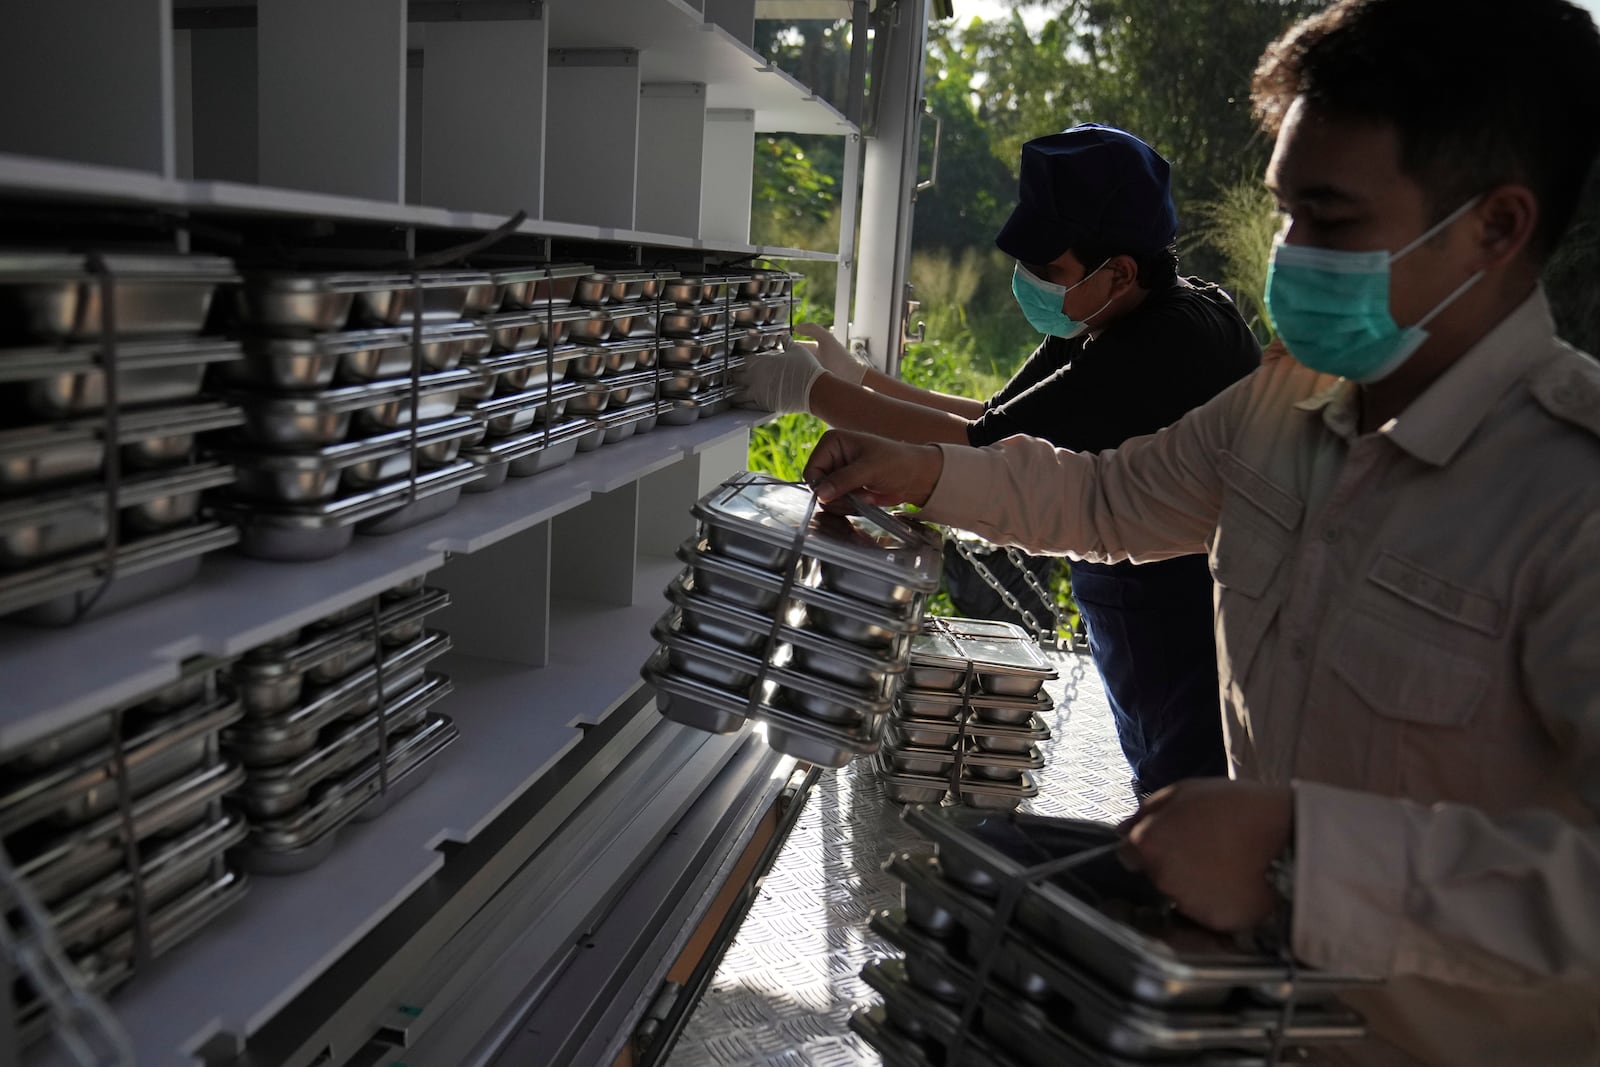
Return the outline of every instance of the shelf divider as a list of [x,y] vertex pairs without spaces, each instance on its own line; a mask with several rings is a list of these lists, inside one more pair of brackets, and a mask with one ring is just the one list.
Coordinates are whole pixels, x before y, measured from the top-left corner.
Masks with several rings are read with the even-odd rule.
[[597,494],[587,503],[554,518],[550,556],[552,595],[557,598],[624,607],[634,602],[635,552],[638,524],[638,483],[632,482],[615,489]]
[[548,70],[548,91],[551,104],[546,116],[545,215],[554,220],[622,229],[634,229],[641,80],[638,51],[628,48],[552,50]]
[[406,0],[258,0],[257,41],[259,52],[259,172],[265,184],[400,203],[404,197],[405,78]]
[[455,556],[428,581],[451,592],[452,605],[438,614],[438,626],[451,634],[456,647],[470,649],[476,657],[541,668],[548,662],[550,630],[550,525],[547,521],[473,554]]
[[706,89],[703,83],[646,83],[641,86],[638,157],[645,170],[645,179],[638,182],[636,225],[643,230],[697,235],[700,231]]

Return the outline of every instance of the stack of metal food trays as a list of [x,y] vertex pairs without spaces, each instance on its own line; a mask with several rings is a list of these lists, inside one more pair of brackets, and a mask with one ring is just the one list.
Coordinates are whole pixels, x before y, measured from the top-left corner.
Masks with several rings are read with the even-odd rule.
[[1039,744],[1052,736],[1043,718],[1054,706],[1043,684],[1057,676],[1028,632],[1015,624],[979,619],[929,618],[911,645],[909,667],[877,761],[887,796],[900,803],[938,803],[947,795],[972,807],[1009,810],[1039,792],[1033,773],[1046,765]]
[[[13,937],[38,947],[53,939],[63,952],[18,953],[23,977],[6,995],[14,995],[21,1037],[30,1042],[51,1030],[51,1007],[65,989],[104,993],[205,925],[241,896],[247,883],[223,855],[246,836],[244,819],[221,804],[221,797],[243,783],[244,773],[223,754],[219,736],[242,717],[241,705],[226,689],[223,665],[211,659],[190,662],[179,681],[126,704],[83,720],[24,749],[0,753],[0,879]],[[56,961],[67,965],[49,973]]]
[[668,282],[664,291],[670,306],[661,314],[662,422],[681,425],[726,410],[733,398],[728,375],[752,354],[776,349],[791,335],[793,308],[793,287],[799,275],[773,270],[761,270],[728,275],[686,275]]
[[449,605],[448,593],[425,587],[419,578],[248,652],[232,665],[229,678],[241,702],[243,718],[222,733],[223,748],[245,768],[246,779],[234,798],[248,816],[248,837],[239,853],[240,862],[253,873],[276,874],[309,869],[332,852],[339,829],[350,821],[372,819],[424,778],[434,756],[455,740],[458,731],[449,718],[430,710],[453,689],[448,677],[427,668],[452,647],[447,634],[425,628],[425,617]]
[[577,451],[589,451],[654,429],[659,421],[658,329],[663,309],[663,288],[674,275],[657,271],[593,273],[578,279],[572,298],[585,315],[571,324],[571,337],[580,344],[579,355],[567,365],[573,393],[566,403],[566,414],[578,417],[585,427],[576,440]]
[[0,616],[18,615],[24,621],[58,624],[161,594],[194,578],[204,554],[235,543],[237,531],[202,514],[201,493],[233,483],[232,467],[200,458],[195,447],[197,434],[239,424],[238,409],[200,396],[207,365],[229,364],[240,356],[238,344],[202,334],[217,287],[235,276],[226,259],[165,254],[88,256],[80,254],[0,252],[0,476]]
[[231,397],[246,410],[244,431],[218,451],[239,468],[239,480],[224,509],[241,525],[243,552],[265,559],[308,560],[332,557],[350,545],[356,531],[387,534],[448,511],[458,501],[463,487],[481,477],[481,469],[459,455],[464,446],[484,433],[481,421],[456,411],[459,397],[478,380],[474,371],[460,364],[490,354],[490,334],[462,316],[495,310],[503,289],[488,274],[469,272],[431,272],[420,274],[253,274],[246,277],[237,304],[246,358],[230,369]]
[[850,1025],[897,1067],[953,1067],[959,1063],[1027,1067],[1124,1067],[1157,1063],[1170,1067],[1258,1067],[1299,1060],[1305,1047],[1360,1040],[1364,1021],[1332,998],[1356,980],[1302,968],[1251,939],[1216,935],[1180,917],[1144,876],[1128,871],[1116,854],[1119,834],[1109,825],[955,807],[918,807],[905,811],[905,821],[937,849],[892,856],[887,870],[902,882],[902,907],[874,914],[871,928],[904,953],[904,958],[871,962],[861,973],[883,1002],[855,1014]]
[[850,515],[823,512],[808,488],[754,474],[740,474],[703,498],[694,507],[700,530],[677,551],[686,568],[666,590],[671,605],[652,631],[660,645],[641,671],[657,691],[658,710],[674,721],[716,733],[734,732],[752,718],[763,721],[768,742],[775,750],[822,766],[837,767],[877,749],[927,596],[937,588],[942,540],[935,530],[867,506]]

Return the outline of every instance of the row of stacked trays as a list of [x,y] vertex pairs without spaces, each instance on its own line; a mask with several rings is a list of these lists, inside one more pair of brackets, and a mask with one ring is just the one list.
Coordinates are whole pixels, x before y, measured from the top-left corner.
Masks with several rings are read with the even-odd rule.
[[927,598],[938,586],[942,538],[931,528],[858,502],[850,514],[822,510],[809,488],[756,474],[740,474],[701,499],[692,509],[700,528],[677,552],[686,567],[667,589],[669,608],[652,631],[659,644],[641,672],[656,690],[658,710],[675,722],[716,733],[736,732],[751,718],[765,723],[767,742],[777,751],[831,768],[877,751]]
[[204,514],[201,494],[233,483],[232,467],[203,458],[195,445],[200,434],[240,424],[238,408],[202,397],[202,380],[209,365],[230,365],[241,357],[238,343],[203,334],[216,290],[236,277],[230,260],[168,254],[98,255],[18,251],[0,254],[0,475],[0,616],[17,615],[22,621],[59,624],[175,589],[195,577],[204,554],[234,544],[236,531]]
[[465,317],[492,313],[523,279],[460,271],[416,274],[348,273],[250,274],[239,290],[236,310],[245,358],[228,373],[229,397],[245,409],[246,425],[218,450],[241,471],[224,511],[241,527],[243,552],[267,560],[312,560],[333,556],[350,545],[357,531],[386,534],[447,512],[481,471],[459,454],[482,430],[480,422],[456,412],[460,399],[479,379],[467,363],[491,354],[489,331]]
[[1052,736],[1045,719],[1054,706],[1043,684],[1058,676],[1026,629],[1011,623],[980,619],[929,618],[911,644],[908,670],[877,761],[886,795],[900,803],[936,804],[948,797],[972,807],[1008,810],[1039,793],[1035,774],[1046,765],[1040,745]]
[[1183,918],[1143,875],[1129,871],[1117,856],[1119,836],[1111,825],[955,808],[912,807],[903,816],[937,851],[896,854],[887,868],[902,884],[902,907],[875,913],[870,926],[905,957],[868,963],[861,976],[882,998],[881,1004],[856,1013],[850,1025],[897,1067],[984,1063],[1010,1067],[1132,1067],[1143,1064],[1200,1067],[1260,1067],[1298,1060],[1311,1047],[1361,1040],[1364,1020],[1333,998],[1358,980],[1300,967],[1275,944],[1279,935],[1234,938],[1213,933]]
[[447,634],[426,628],[425,617],[449,605],[449,595],[416,579],[243,654],[231,667],[230,678],[241,704],[241,718],[222,733],[223,749],[244,768],[244,780],[235,797],[248,819],[248,835],[239,851],[240,862],[253,873],[277,874],[309,869],[330,855],[342,826],[374,817],[424,779],[435,756],[455,740],[458,731],[449,718],[431,709],[453,690],[448,677],[428,667],[451,648]]
[[[100,995],[128,980],[140,966],[174,948],[240,898],[248,883],[225,855],[246,837],[245,820],[222,804],[222,798],[244,782],[244,771],[226,757],[220,737],[244,715],[240,702],[227,691],[222,662],[198,659],[188,664],[180,680],[116,709],[93,716],[24,749],[0,755],[0,839],[10,870],[28,889],[38,925],[46,929],[85,988]],[[25,977],[12,986],[22,1040],[35,1040],[50,1030],[50,1004]]]

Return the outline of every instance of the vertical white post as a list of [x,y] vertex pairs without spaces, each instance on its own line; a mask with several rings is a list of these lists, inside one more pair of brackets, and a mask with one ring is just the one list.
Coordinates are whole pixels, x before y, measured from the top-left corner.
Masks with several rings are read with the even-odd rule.
[[861,134],[851,133],[844,138],[843,167],[840,196],[840,219],[836,276],[833,334],[843,343],[848,343],[850,335],[852,289],[854,285],[856,262],[856,228],[860,203],[860,178]]
[[705,21],[719,25],[747,47],[754,47],[755,0],[705,0],[704,9]]
[[190,31],[194,151],[193,176],[198,179],[255,183],[258,179],[258,62],[255,29],[246,28],[198,29]]
[[707,109],[706,116],[700,213],[701,223],[700,235],[703,240],[742,244],[750,242],[751,201],[753,185],[755,114],[753,110],[735,109]]
[[903,327],[903,293],[917,164],[922,74],[926,32],[926,3],[922,0],[899,4],[890,15],[894,21],[881,85],[874,83],[876,127],[866,146],[861,216],[863,220],[857,266],[854,337],[864,343],[874,365],[892,374],[897,364]]
[[138,169],[174,178],[176,167],[173,85],[173,18],[170,0],[9,0],[0,10],[6,24],[0,34],[0,151]]
[[705,85],[696,83],[653,83],[641,85],[638,156],[643,174],[637,189],[636,228],[646,231],[694,237],[700,234],[701,210],[701,173],[704,162],[704,145],[706,126]]
[[443,22],[428,23],[421,72],[424,78],[420,197],[423,203],[452,208],[506,214],[525,209],[533,218],[541,216],[547,43],[546,23],[542,18],[499,21]]
[[547,75],[548,101],[546,112],[544,215],[546,219],[631,230],[635,224],[640,78],[637,52],[617,48],[613,50],[551,50]]
[[405,75],[406,0],[258,0],[259,98],[259,171],[262,184],[398,202],[404,193]]
[[551,597],[627,607],[634,602],[637,545],[639,482],[633,482],[609,492],[594,495],[587,503],[553,518],[550,566]]

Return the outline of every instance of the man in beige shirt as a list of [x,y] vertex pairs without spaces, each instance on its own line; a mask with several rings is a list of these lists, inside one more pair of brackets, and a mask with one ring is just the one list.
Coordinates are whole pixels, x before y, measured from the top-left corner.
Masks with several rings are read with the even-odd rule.
[[1343,0],[1270,46],[1256,74],[1255,107],[1278,142],[1266,178],[1287,215],[1266,293],[1281,338],[1257,372],[1166,430],[1094,456],[1019,436],[986,449],[904,445],[837,431],[820,442],[806,473],[825,501],[857,489],[882,502],[925,503],[924,517],[1030,547],[1098,560],[1150,560],[1205,550],[1215,579],[1219,668],[1231,778],[1182,783],[1153,797],[1127,827],[1128,853],[1189,916],[1221,930],[1265,922],[1288,890],[1296,955],[1317,967],[1383,979],[1381,987],[1347,998],[1368,1016],[1372,1037],[1338,1062],[1496,1067],[1600,1064],[1600,365],[1556,339],[1538,271],[1568,224],[1600,140],[1600,36],[1588,14],[1561,0]]

